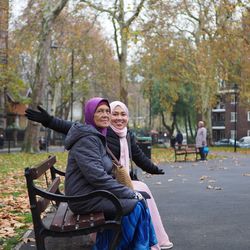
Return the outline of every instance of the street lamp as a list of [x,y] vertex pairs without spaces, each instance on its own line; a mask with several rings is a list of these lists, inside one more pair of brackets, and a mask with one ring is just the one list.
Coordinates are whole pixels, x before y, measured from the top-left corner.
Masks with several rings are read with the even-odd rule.
[[235,117],[235,121],[234,126],[235,124],[234,131],[235,129],[234,140],[234,152],[236,152],[237,148],[236,142],[237,138],[237,97],[238,89],[238,85],[235,83],[233,87],[234,95],[234,105],[235,103],[234,109]]
[[[71,50],[71,73],[70,90],[71,90],[70,95],[70,114],[71,112],[70,120],[73,121],[73,108],[74,96],[73,92],[74,86],[74,50],[73,48],[69,50]],[[52,49],[59,49],[57,48],[70,49],[65,47],[60,47],[55,44],[53,44],[49,47]]]

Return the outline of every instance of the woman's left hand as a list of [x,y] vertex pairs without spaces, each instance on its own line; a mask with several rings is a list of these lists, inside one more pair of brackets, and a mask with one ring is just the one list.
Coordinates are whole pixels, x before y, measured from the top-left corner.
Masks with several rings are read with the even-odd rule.
[[155,172],[152,174],[158,174],[162,175],[165,174],[164,170],[163,169],[157,168]]

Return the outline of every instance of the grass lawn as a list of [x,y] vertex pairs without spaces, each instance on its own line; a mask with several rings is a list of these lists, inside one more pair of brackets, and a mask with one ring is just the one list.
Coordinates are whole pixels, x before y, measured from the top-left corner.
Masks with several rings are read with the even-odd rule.
[[[31,216],[28,202],[28,198],[26,190],[26,183],[24,175],[24,169],[33,165],[38,162],[43,160],[47,158],[49,154],[47,153],[32,154],[18,153],[13,154],[0,154],[0,226],[0,249],[13,249],[16,244],[20,241],[23,234],[26,230],[32,226],[32,220]],[[57,166],[63,168],[66,164],[67,152],[63,153],[56,153],[58,161]]]
[[[24,174],[24,169],[33,165],[47,158],[49,153],[28,154],[22,153],[17,153],[13,154],[0,154],[0,231],[0,249],[13,249],[18,242],[22,240],[22,236],[27,229],[32,227],[32,220],[28,203],[28,199],[26,189],[26,184]],[[155,164],[166,163],[170,163],[174,161],[174,152],[172,149],[158,148],[152,148],[152,159]],[[67,158],[67,152],[62,152],[58,153],[54,153],[57,157],[57,168],[65,169]],[[216,147],[210,149],[209,159],[217,157],[212,153],[218,151],[233,152],[233,148],[214,148]],[[237,149],[238,152],[245,153],[249,153],[250,151],[248,150]]]

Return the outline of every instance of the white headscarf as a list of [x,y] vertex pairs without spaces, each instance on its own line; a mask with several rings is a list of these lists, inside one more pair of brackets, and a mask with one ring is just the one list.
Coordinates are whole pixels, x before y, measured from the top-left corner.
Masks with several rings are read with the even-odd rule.
[[[126,139],[127,133],[127,127],[122,128],[124,129],[119,129],[115,128],[112,124],[110,126],[115,133],[119,136],[120,140],[120,157],[119,161],[121,165],[125,167],[128,173],[129,173],[129,163],[130,161],[129,156],[129,152],[127,138]],[[112,115],[112,113],[117,106],[120,106],[127,115],[129,118],[129,112],[127,106],[123,103],[119,101],[115,101],[110,103],[111,113]]]

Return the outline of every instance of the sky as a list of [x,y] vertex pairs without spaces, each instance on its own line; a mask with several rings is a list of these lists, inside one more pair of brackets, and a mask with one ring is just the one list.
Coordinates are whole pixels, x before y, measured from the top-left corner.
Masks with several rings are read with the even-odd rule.
[[13,13],[15,17],[19,15],[26,6],[27,4],[27,0],[10,0],[10,4],[13,11]]

